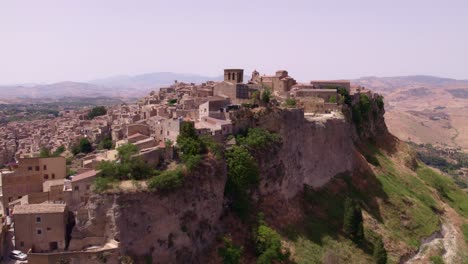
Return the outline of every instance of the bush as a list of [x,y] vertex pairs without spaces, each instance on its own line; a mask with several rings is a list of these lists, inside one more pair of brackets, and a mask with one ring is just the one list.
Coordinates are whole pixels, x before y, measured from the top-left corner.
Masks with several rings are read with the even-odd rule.
[[118,148],[117,149],[119,157],[122,163],[125,163],[130,161],[132,155],[134,155],[138,153],[138,149],[137,146],[130,143],[122,145]]
[[271,90],[267,88],[265,88],[262,93],[261,96],[261,100],[264,105],[268,105],[271,99],[272,95]]
[[160,175],[152,177],[149,181],[148,183],[148,187],[153,190],[156,191],[156,190],[161,191],[169,191],[177,188],[183,185],[183,174],[181,170],[177,169],[178,170],[166,171],[162,172]]
[[343,230],[345,234],[349,236],[356,244],[361,245],[364,241],[364,236],[363,221],[361,209],[360,207],[353,199],[347,198],[344,204],[344,211]]
[[259,178],[259,173],[257,165],[254,159],[248,151],[243,146],[233,146],[226,154],[226,159],[228,170],[228,178],[225,189],[225,193],[232,201],[232,206],[234,210],[241,218],[245,218],[247,216],[249,205],[248,189],[252,186],[258,184]]
[[60,146],[54,151],[52,155],[56,157],[60,156],[65,150],[65,147],[62,145]]
[[75,156],[76,155],[79,153],[88,153],[92,152],[93,149],[91,144],[87,138],[81,138],[78,144],[73,146],[72,148],[72,152]]
[[177,103],[177,99],[172,99],[168,100],[168,105],[170,105],[171,106],[176,104]]
[[386,264],[387,262],[387,253],[383,242],[381,237],[379,237],[376,242],[374,246],[373,255],[376,262],[376,264]]
[[247,136],[243,137],[239,135],[237,140],[239,144],[248,146],[249,148],[256,149],[262,149],[268,146],[273,143],[277,143],[280,141],[280,137],[278,135],[271,133],[264,129],[260,128],[252,128],[248,130]]
[[297,104],[295,99],[291,98],[289,98],[285,100],[285,106],[288,107],[292,108],[296,106],[296,104]]
[[342,87],[338,87],[337,89],[338,95],[339,93],[344,103],[350,106],[352,103],[352,99],[349,94],[349,93],[346,89]]
[[430,259],[431,263],[434,264],[443,264],[446,262],[444,262],[442,257],[440,256],[431,256]]
[[99,148],[102,149],[112,149],[113,145],[112,139],[108,137],[104,138],[99,144]]
[[240,263],[240,260],[243,253],[243,247],[234,245],[231,238],[227,236],[223,237],[224,246],[218,249],[218,255],[222,257],[223,261],[224,264],[236,264]]
[[270,228],[264,224],[260,224],[255,234],[255,239],[256,249],[258,256],[257,263],[265,264],[269,264],[276,260],[281,261],[285,260],[289,257],[281,252],[281,248],[282,248],[280,235],[274,230]]
[[337,100],[336,95],[332,95],[332,97],[331,95],[328,101],[330,103],[337,103]]
[[115,181],[115,179],[108,177],[98,177],[94,180],[94,184],[93,187],[95,192],[100,193],[101,193],[109,189]]
[[40,157],[43,158],[51,157],[51,154],[49,149],[44,147],[42,149],[41,147],[40,153]]
[[92,109],[87,115],[88,119],[92,119],[97,116],[107,115],[107,111],[105,107],[103,106],[98,106],[93,108]]

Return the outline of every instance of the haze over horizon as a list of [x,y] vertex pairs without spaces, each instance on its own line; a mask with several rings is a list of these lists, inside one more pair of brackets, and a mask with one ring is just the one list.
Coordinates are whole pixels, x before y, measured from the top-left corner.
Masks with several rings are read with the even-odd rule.
[[233,2],[217,1],[173,1],[169,3],[158,1],[92,1],[68,2],[53,0],[37,1],[13,1],[0,3],[0,85],[24,83],[51,83],[61,81],[86,81],[120,75],[134,75],[153,72],[191,73],[207,76],[219,76],[224,68],[244,68],[249,75],[252,69],[268,74],[280,69],[287,69],[297,80],[357,78],[364,76],[430,75],[458,79],[468,79],[466,70],[468,65],[468,20],[468,2],[459,0],[447,1],[405,1],[399,0],[386,3],[367,0],[357,1],[249,1],[241,0]]

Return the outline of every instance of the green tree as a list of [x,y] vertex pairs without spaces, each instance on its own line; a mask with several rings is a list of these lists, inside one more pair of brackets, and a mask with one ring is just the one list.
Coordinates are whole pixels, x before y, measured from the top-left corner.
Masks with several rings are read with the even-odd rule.
[[58,156],[59,156],[65,151],[65,147],[63,145],[59,146],[53,153],[53,156],[57,157]]
[[357,202],[350,198],[346,198],[344,205],[344,212],[343,229],[344,233],[350,237],[356,244],[361,245],[364,241],[364,236],[363,221],[361,209]]
[[93,151],[92,146],[88,139],[86,138],[81,138],[79,144],[79,152],[84,153],[89,153]]
[[264,224],[260,224],[256,231],[255,238],[256,250],[258,255],[257,264],[266,264],[277,263],[273,261],[282,261],[288,258],[288,254],[283,254],[281,249],[282,247],[281,240],[281,236],[274,230]]
[[168,101],[168,105],[172,106],[176,104],[177,103],[177,99],[171,99],[169,100]]
[[41,147],[40,153],[40,157],[43,158],[51,157],[52,156],[50,152],[50,149],[45,147],[43,147],[42,149]]
[[113,145],[112,139],[109,137],[107,137],[103,139],[99,144],[99,148],[102,149],[112,149]]
[[138,149],[137,146],[130,143],[126,144],[125,144],[117,148],[118,154],[120,159],[122,163],[126,163],[130,161],[132,155],[134,155],[138,153]]
[[224,236],[223,238],[224,246],[218,249],[218,255],[222,257],[223,259],[223,263],[226,264],[239,264],[243,253],[243,247],[235,245],[232,240],[229,236]]
[[336,95],[332,95],[332,97],[331,95],[328,101],[330,103],[337,103],[337,100]]
[[87,119],[92,119],[97,116],[107,115],[107,111],[105,107],[103,106],[97,106],[93,108],[88,113],[87,117],[89,118]]
[[269,88],[265,88],[262,93],[261,96],[261,100],[264,105],[268,105],[271,99],[272,94],[270,89]]
[[387,253],[383,242],[381,237],[379,237],[376,242],[374,246],[373,256],[377,264],[386,264],[387,262]]
[[241,146],[233,146],[230,150],[226,152],[226,159],[228,170],[228,178],[225,189],[226,195],[231,198],[233,208],[241,218],[245,218],[248,212],[249,204],[248,189],[252,186],[258,184],[259,178],[259,171],[256,163],[254,159],[245,147]]

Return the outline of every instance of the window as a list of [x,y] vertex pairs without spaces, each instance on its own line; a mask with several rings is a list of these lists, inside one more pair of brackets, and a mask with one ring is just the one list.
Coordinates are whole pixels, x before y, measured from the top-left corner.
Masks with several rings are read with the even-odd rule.
[[44,176],[44,180],[45,178],[46,180],[49,178],[48,174],[45,174]]
[[21,248],[22,247],[24,247],[24,242],[22,240],[20,243]]
[[52,179],[55,179],[55,175],[56,174],[52,173]]
[[32,171],[33,167],[32,169],[32,166],[28,166],[28,171]]
[[75,186],[74,189],[76,191],[80,190],[79,189],[79,186]]
[[42,235],[42,229],[38,228],[37,230],[36,228],[36,234],[38,235]]
[[49,227],[47,227],[47,231],[50,231],[52,229]]
[[40,223],[41,221],[41,217],[40,216],[36,216],[36,223]]
[[90,185],[87,185],[86,188],[86,190],[90,190]]
[[47,165],[43,165],[43,170],[47,170]]
[[39,171],[40,169],[39,165],[38,167],[37,165],[35,168],[36,171]]

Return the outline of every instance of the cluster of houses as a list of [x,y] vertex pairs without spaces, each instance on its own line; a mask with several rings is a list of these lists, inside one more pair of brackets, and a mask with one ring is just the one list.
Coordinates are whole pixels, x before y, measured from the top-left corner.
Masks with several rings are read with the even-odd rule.
[[351,94],[371,92],[361,87],[351,87],[350,81],[312,81],[308,83],[298,83],[285,70],[277,71],[275,75],[267,76],[254,71],[250,80],[244,82],[244,73],[242,69],[225,69],[224,80],[220,82],[208,82],[197,85],[177,82],[156,92],[152,92],[133,105],[123,104],[108,108],[107,114],[85,121],[84,112],[71,112],[61,113],[57,119],[12,123],[0,128],[0,164],[6,164],[6,168],[0,170],[0,211],[3,217],[14,217],[15,248],[31,255],[62,252],[66,250],[79,251],[87,250],[73,242],[69,235],[74,222],[74,217],[87,203],[92,191],[92,184],[98,173],[97,169],[100,162],[117,160],[118,156],[116,149],[96,151],[80,158],[80,162],[75,175],[68,177],[66,160],[63,156],[43,158],[33,156],[44,146],[53,150],[61,146],[69,148],[83,137],[89,138],[91,142],[98,142],[105,137],[110,137],[116,148],[125,144],[134,144],[138,150],[137,155],[147,163],[155,166],[166,160],[172,160],[173,148],[183,122],[193,122],[198,135],[207,135],[220,140],[233,133],[232,116],[238,109],[252,102],[252,97],[268,89],[279,103],[293,98],[299,107],[303,107],[307,111],[322,113],[339,110],[341,106],[338,88],[342,88]]

